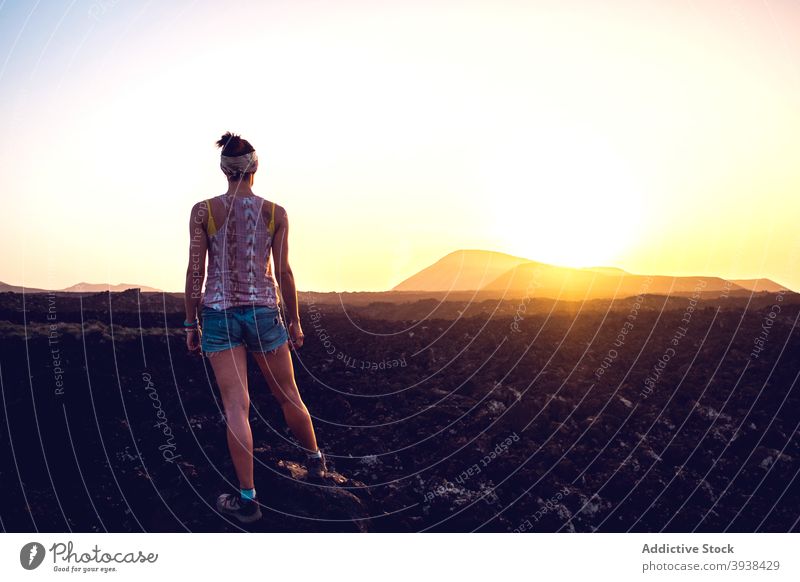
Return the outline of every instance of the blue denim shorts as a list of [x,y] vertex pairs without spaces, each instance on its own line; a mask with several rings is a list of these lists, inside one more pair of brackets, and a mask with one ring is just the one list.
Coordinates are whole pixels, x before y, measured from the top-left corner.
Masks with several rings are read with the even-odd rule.
[[225,350],[244,344],[250,352],[271,352],[288,341],[288,333],[280,315],[279,309],[266,306],[242,305],[219,311],[204,305],[201,311],[201,348],[204,353],[208,354]]

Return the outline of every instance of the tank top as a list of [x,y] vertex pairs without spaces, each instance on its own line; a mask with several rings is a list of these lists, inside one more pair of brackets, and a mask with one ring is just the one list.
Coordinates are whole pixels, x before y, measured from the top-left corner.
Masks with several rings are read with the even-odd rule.
[[274,230],[275,202],[272,203],[269,222],[265,222],[263,212],[265,199],[255,195],[247,196],[236,196],[224,194],[217,197],[224,203],[226,219],[217,230],[211,209],[210,199],[205,201],[208,212],[208,275],[200,304],[218,310],[240,305],[263,305],[275,308],[279,303],[276,283],[270,268],[270,259]]

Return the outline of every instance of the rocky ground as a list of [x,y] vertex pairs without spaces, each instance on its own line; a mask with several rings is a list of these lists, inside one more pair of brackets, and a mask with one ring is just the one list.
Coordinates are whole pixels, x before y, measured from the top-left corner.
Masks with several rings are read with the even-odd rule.
[[[751,297],[703,298],[650,296],[587,304],[528,299],[439,306],[427,299],[401,304],[370,303],[347,306],[312,295],[303,302],[302,318],[307,340],[294,359],[298,381],[334,470],[323,483],[308,482],[297,449],[264,382],[250,366],[251,419],[256,445],[256,480],[265,518],[247,530],[274,531],[800,531],[800,399],[797,380],[800,369],[799,296],[761,294]],[[214,498],[233,486],[219,399],[208,362],[185,353],[181,296],[132,292],[88,295],[0,294],[0,372],[3,412],[0,416],[0,524],[5,531],[237,531],[244,528],[215,513]]]

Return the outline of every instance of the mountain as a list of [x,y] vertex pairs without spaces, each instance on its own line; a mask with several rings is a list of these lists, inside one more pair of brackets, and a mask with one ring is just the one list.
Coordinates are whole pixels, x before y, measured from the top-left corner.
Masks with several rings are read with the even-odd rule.
[[447,255],[435,263],[406,279],[394,287],[392,291],[470,291],[478,289],[517,266],[531,261],[527,259],[503,253],[483,250],[458,250]]
[[58,289],[52,290],[14,285],[0,282],[0,292],[29,293],[46,293],[53,291],[60,293],[64,292],[83,293],[94,293],[107,291],[116,292],[120,292],[132,289],[139,289],[143,292],[162,292],[162,290],[143,285],[122,283],[115,285],[111,285],[106,283],[94,284],[82,282],[63,289]]
[[730,281],[749,291],[756,292],[769,292],[773,293],[781,291],[790,291],[789,289],[769,279],[763,278],[757,279],[733,279]]
[[29,293],[38,293],[47,292],[47,290],[36,288],[25,287],[13,285],[2,282],[0,282],[0,292]]
[[394,291],[440,292],[445,291],[480,291],[484,294],[499,295],[510,297],[534,296],[576,300],[622,297],[644,294],[683,295],[696,293],[739,294],[764,291],[775,292],[786,288],[768,279],[737,280],[731,281],[712,276],[652,276],[632,274],[618,268],[597,266],[580,269],[555,266],[501,253],[477,250],[462,250],[453,252],[394,287]]
[[512,296],[524,295],[546,297],[556,297],[566,300],[575,300],[633,296],[640,294],[690,294],[696,291],[708,292],[743,291],[741,287],[727,282],[720,277],[684,277],[635,275],[626,273],[620,274],[612,271],[607,274],[595,270],[573,269],[533,263],[528,263],[517,266],[481,289]]
[[96,284],[82,282],[75,285],[62,289],[61,291],[68,292],[101,292],[106,291],[119,292],[138,288],[143,292],[160,292],[162,290],[146,286],[135,284],[128,284],[122,283],[115,285],[111,285],[106,283]]

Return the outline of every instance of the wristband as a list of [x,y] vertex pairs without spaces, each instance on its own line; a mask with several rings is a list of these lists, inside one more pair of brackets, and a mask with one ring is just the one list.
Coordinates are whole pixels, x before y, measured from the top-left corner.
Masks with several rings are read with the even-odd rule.
[[194,328],[198,326],[198,321],[196,318],[195,320],[191,322],[185,321],[183,323],[183,327],[186,328]]

